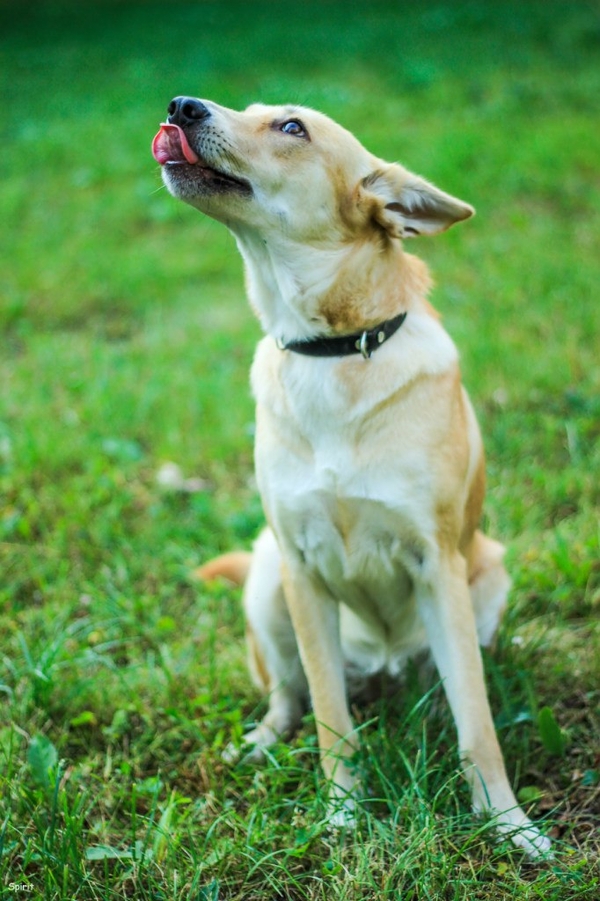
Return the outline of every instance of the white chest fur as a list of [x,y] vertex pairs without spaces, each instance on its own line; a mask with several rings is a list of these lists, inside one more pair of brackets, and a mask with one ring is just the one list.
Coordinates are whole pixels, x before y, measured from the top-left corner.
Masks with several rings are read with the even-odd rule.
[[[413,393],[409,388],[417,377],[441,375],[456,364],[456,349],[439,324],[427,316],[417,317],[367,361],[357,357],[337,361],[307,358],[279,351],[269,337],[259,345],[251,378],[257,400],[256,472],[264,505],[283,553],[295,555],[341,604],[342,637],[346,656],[362,669],[398,671],[406,658],[425,646],[425,634],[416,610],[412,588],[414,577],[422,577],[435,554],[435,487],[427,454],[423,452],[423,415],[419,424],[420,442],[413,440]],[[444,427],[432,420],[430,429]]]

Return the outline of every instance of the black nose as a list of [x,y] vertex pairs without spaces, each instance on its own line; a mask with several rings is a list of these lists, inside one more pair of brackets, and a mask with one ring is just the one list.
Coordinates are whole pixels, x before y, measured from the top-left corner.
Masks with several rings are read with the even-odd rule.
[[184,96],[178,96],[173,99],[168,107],[168,122],[174,124],[181,126],[191,125],[210,116],[210,112],[206,106],[198,99]]

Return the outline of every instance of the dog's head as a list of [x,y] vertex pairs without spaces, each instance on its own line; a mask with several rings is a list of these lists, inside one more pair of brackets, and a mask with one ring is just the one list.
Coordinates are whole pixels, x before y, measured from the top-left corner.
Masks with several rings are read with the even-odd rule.
[[255,104],[238,113],[209,101],[177,96],[169,105],[167,122],[162,125],[153,142],[153,154],[162,167],[164,181],[171,193],[236,231],[253,229],[264,241],[277,234],[302,243],[347,241],[368,232],[398,238],[437,233],[474,214],[471,206],[447,194],[397,164],[387,164],[370,154],[349,132],[321,113],[298,106],[268,106]]

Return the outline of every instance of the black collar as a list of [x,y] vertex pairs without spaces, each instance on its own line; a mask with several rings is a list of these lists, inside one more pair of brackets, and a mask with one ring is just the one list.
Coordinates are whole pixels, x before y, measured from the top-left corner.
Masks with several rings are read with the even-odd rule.
[[404,312],[394,318],[383,322],[371,329],[349,335],[345,335],[337,337],[319,337],[312,339],[294,341],[279,345],[281,350],[288,350],[305,355],[321,357],[331,357],[346,356],[360,353],[366,359],[401,327],[408,313]]

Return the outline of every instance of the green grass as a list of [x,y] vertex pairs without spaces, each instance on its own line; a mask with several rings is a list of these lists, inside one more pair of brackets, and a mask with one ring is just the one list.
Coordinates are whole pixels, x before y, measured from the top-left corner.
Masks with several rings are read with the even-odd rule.
[[[598,304],[600,21],[591,4],[338,2],[62,2],[2,5],[3,149],[0,396],[0,873],[8,898],[10,883],[33,885],[30,896],[48,899],[398,899],[405,900],[597,899],[600,810],[598,608],[600,601]],[[520,796],[556,839],[556,860],[534,865],[492,838],[472,815],[457,769],[454,729],[439,691],[410,674],[402,696],[355,712],[364,736],[357,764],[366,787],[364,809],[355,832],[328,833],[310,716],[296,741],[276,748],[265,767],[224,766],[220,751],[265,709],[246,675],[239,596],[223,587],[202,588],[189,577],[195,565],[221,549],[249,544],[263,520],[252,479],[252,405],[246,377],[259,331],[244,300],[241,263],[226,231],[167,196],[148,148],[171,96],[189,92],[240,108],[255,99],[309,103],[340,120],[379,156],[398,160],[477,206],[478,218],[442,237],[410,246],[430,263],[438,284],[433,299],[462,352],[464,376],[480,416],[488,453],[487,526],[507,543],[514,588],[497,650],[485,658],[494,711],[512,780]],[[155,474],[167,460],[206,483],[200,493],[168,492],[158,486]]]

